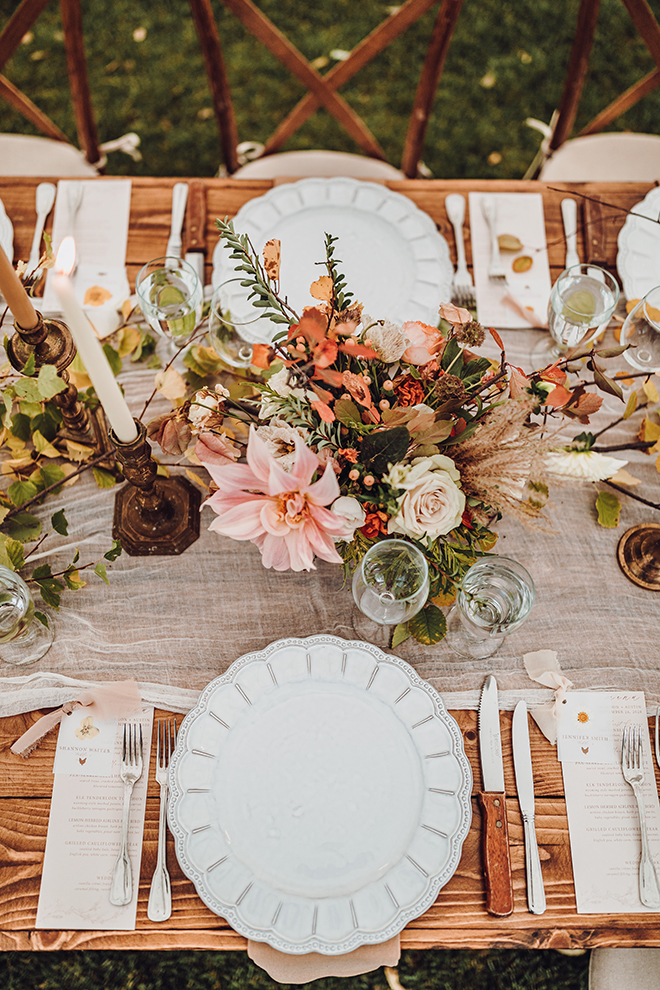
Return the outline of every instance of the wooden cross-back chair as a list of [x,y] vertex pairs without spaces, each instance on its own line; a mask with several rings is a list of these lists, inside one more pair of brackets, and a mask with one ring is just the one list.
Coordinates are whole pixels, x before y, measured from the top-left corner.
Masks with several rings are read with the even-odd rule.
[[[559,105],[553,118],[551,132],[527,173],[526,178],[543,177],[543,164],[568,141],[572,133],[587,72],[599,14],[600,0],[581,0],[578,15],[575,34]],[[577,139],[599,134],[610,124],[644,97],[660,85],[660,26],[646,0],[622,0],[638,32],[655,62],[655,68],[608,105],[579,132]]]
[[[319,106],[324,106],[350,135],[367,156],[383,161],[387,157],[366,124],[338,93],[339,88],[389,44],[436,4],[439,0],[408,0],[355,47],[346,60],[339,63],[323,76],[312,67],[298,50],[250,0],[223,0],[224,5],[237,16],[248,30],[307,87],[308,92],[279,125],[264,146],[263,157],[279,151],[285,143]],[[414,101],[404,149],[401,168],[406,176],[416,179],[434,97],[463,0],[441,0],[440,6]],[[231,176],[240,167],[237,152],[238,137],[230,90],[218,30],[213,15],[210,0],[189,0],[207,71],[226,169]]]
[[[60,0],[64,40],[71,93],[80,147],[88,163],[97,168],[102,157],[89,89],[83,34],[80,0]],[[17,48],[23,37],[32,27],[50,0],[22,0],[0,35],[0,95],[49,138],[55,141],[70,144],[69,140],[56,124],[2,74],[4,67]]]

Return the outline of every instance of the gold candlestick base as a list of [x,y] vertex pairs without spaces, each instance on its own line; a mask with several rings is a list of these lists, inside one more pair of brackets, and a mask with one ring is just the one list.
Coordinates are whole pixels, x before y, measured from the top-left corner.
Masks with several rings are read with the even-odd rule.
[[110,430],[110,436],[128,483],[116,493],[113,526],[113,537],[121,541],[122,547],[130,556],[180,554],[199,538],[201,493],[186,479],[180,477],[166,478],[157,476],[157,466],[151,455],[151,449],[146,437],[146,428],[137,419],[138,437],[132,443],[121,443]]
[[63,426],[58,435],[64,440],[69,439],[81,444],[94,447],[100,453],[111,452],[107,439],[107,425],[101,409],[92,414],[79,402],[77,389],[70,381],[67,369],[76,356],[76,348],[68,326],[60,320],[46,319],[38,312],[38,324],[28,331],[15,322],[16,333],[7,342],[7,356],[13,368],[22,373],[32,355],[35,361],[34,376],[38,375],[41,367],[47,364],[55,366],[59,376],[68,387],[56,395],[53,400],[62,412]]

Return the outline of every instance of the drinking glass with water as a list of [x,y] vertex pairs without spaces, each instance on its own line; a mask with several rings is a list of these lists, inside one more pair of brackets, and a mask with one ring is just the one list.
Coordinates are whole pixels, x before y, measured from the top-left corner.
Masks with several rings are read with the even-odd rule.
[[621,344],[633,344],[623,355],[626,361],[637,370],[651,373],[660,371],[660,285],[652,289],[635,306],[624,322],[621,335]]
[[203,299],[203,288],[195,271],[189,264],[181,259],[172,257],[161,257],[148,262],[140,271],[136,280],[136,291],[142,313],[152,329],[179,347],[184,346],[193,334],[202,317]]
[[501,556],[491,556],[479,560],[467,571],[458,588],[456,603],[448,617],[446,642],[452,651],[460,656],[470,658],[487,658],[496,652],[508,634],[520,627],[527,617],[535,601],[535,588],[533,580],[525,568],[515,560]]
[[0,565],[0,661],[17,666],[35,662],[44,656],[51,647],[53,639],[53,631],[51,626],[44,626],[35,615],[35,606],[28,586],[20,576],[7,567]]
[[377,542],[368,549],[354,575],[352,588],[354,600],[362,613],[370,620],[380,625],[394,625],[408,621],[425,605],[429,589],[428,565],[424,554],[412,544],[402,539],[391,539]]
[[548,312],[548,327],[554,342],[553,355],[558,358],[568,349],[575,347],[589,332],[595,338],[606,328],[617,304],[619,296],[619,288],[615,279],[605,270],[593,265],[576,265],[562,272],[552,290]]

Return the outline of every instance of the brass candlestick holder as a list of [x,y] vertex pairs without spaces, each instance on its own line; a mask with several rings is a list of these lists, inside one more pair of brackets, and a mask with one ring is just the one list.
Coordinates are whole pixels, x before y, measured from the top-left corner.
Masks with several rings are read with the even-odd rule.
[[139,420],[135,420],[139,436],[130,443],[121,443],[111,430],[109,435],[128,482],[116,493],[113,523],[113,537],[121,542],[123,549],[132,556],[180,554],[199,538],[201,493],[186,479],[179,476],[168,478],[157,476],[157,463],[153,460],[144,425]]
[[7,346],[7,356],[13,368],[22,373],[32,355],[35,360],[34,377],[38,376],[40,368],[47,364],[55,366],[59,376],[67,385],[66,389],[56,395],[53,400],[62,413],[63,426],[58,435],[61,440],[69,440],[95,448],[100,453],[108,453],[111,460],[112,450],[108,437],[108,429],[101,406],[91,413],[78,399],[78,390],[70,381],[67,369],[76,356],[76,348],[71,334],[66,324],[56,319],[46,319],[37,311],[38,323],[34,328],[26,330],[15,321],[15,333],[9,340]]

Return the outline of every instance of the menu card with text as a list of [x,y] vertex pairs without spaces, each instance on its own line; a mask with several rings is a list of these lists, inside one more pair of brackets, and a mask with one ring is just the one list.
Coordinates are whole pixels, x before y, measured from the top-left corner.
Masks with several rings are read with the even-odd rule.
[[631,787],[624,779],[620,763],[622,731],[626,724],[641,725],[644,755],[644,779],[643,790],[650,849],[660,877],[660,812],[644,696],[642,692],[609,693],[615,759],[614,763],[562,761],[562,765],[578,913],[631,913],[652,911],[643,906],[639,898],[638,876],[641,847],[639,822],[636,801]]
[[[153,709],[144,709],[141,714],[128,719],[102,721],[94,717],[94,706],[75,710],[71,717],[62,721],[55,762],[54,784],[36,923],[40,929],[131,930],[135,928],[147,787]],[[110,903],[111,880],[120,845],[123,799],[123,785],[119,775],[123,726],[125,721],[138,722],[142,726],[144,771],[133,789],[129,825],[129,850],[133,879],[133,898],[127,906],[115,906]],[[90,764],[96,769],[97,776],[89,773]],[[108,739],[113,757],[108,757]],[[59,767],[65,767],[68,772],[57,772]]]

